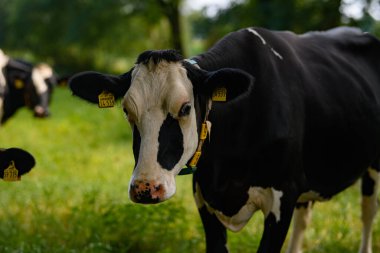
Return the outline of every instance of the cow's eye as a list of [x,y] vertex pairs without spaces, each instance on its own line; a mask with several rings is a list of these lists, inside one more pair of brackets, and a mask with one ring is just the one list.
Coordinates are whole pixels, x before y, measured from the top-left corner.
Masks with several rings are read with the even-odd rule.
[[187,102],[182,105],[180,110],[178,114],[179,117],[183,117],[189,115],[191,110],[191,103],[189,102]]

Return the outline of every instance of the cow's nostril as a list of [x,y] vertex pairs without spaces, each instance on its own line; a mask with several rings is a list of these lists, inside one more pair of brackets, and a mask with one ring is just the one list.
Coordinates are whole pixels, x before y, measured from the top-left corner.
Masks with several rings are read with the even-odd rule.
[[153,182],[142,182],[136,181],[135,183],[131,185],[130,190],[130,196],[132,201],[139,203],[149,204],[156,203],[160,202],[164,197],[164,193],[163,186],[159,184],[160,185],[157,185]]

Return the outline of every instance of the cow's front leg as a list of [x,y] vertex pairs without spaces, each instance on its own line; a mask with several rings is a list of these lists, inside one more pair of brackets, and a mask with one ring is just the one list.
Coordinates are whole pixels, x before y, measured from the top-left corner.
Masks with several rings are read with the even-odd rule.
[[206,253],[228,253],[227,242],[227,236],[226,229],[214,214],[211,214],[204,205],[199,211],[204,228],[206,239]]
[[362,234],[362,238],[359,253],[372,253],[372,226],[377,212],[379,208],[379,204],[377,199],[377,195],[380,181],[380,166],[374,166],[374,168],[369,168],[362,178],[362,221],[363,225]]
[[265,216],[264,230],[263,235],[261,239],[259,248],[257,252],[260,253],[280,253],[283,244],[287,234],[292,217],[293,212],[296,202],[296,198],[295,194],[279,191],[272,189],[273,195],[272,203],[270,204],[268,209],[263,209]]
[[301,253],[302,251],[302,244],[306,228],[310,222],[311,218],[312,209],[313,203],[312,201],[307,201],[309,202],[297,204],[293,216],[293,229],[292,234],[287,251],[287,253]]
[[227,242],[227,236],[226,229],[223,225],[213,213],[210,213],[206,206],[204,201],[199,187],[197,183],[194,183],[194,195],[197,206],[200,214],[204,229],[205,233],[206,241],[206,253],[228,253]]

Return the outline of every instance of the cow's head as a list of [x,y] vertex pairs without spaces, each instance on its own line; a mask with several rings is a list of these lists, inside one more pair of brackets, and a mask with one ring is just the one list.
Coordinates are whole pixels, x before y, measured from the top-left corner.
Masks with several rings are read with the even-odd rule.
[[19,148],[9,148],[7,149],[0,149],[0,178],[9,181],[16,181],[20,179],[22,175],[28,173],[35,165],[35,160],[33,156],[28,152]]
[[227,88],[228,100],[232,102],[248,93],[253,82],[252,76],[240,70],[234,69],[222,69],[210,72],[202,70],[186,62],[175,51],[167,50],[163,51],[148,51],[141,54],[132,70],[120,76],[115,76],[92,72],[79,73],[70,80],[70,86],[74,94],[90,102],[98,103],[98,96],[104,91],[110,92],[117,98],[123,98],[122,106],[133,132],[133,149],[135,160],[135,168],[130,183],[129,196],[134,202],[145,203],[158,203],[171,197],[176,191],[175,177],[192,157],[198,145],[198,135],[208,102],[214,89],[220,86]]
[[48,64],[39,64],[35,66],[29,63],[19,60],[10,59],[5,67],[3,71],[6,81],[6,85],[4,91],[1,95],[4,103],[0,110],[3,114],[0,120],[0,123],[4,123],[21,107],[26,106],[33,111],[35,117],[43,118],[50,115],[49,109],[49,105],[51,98],[53,89],[56,83],[56,79],[52,69]]

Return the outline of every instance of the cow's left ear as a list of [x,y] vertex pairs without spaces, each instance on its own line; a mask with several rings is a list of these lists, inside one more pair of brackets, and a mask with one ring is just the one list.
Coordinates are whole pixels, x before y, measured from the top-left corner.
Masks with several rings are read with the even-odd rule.
[[28,152],[22,149],[18,148],[10,148],[8,149],[0,149],[0,178],[4,178],[4,171],[7,169],[17,169],[18,171],[18,176],[20,176],[28,172],[34,167],[36,163],[34,157]]
[[219,70],[207,73],[207,77],[202,85],[207,95],[212,96],[217,101],[224,101],[228,102],[233,100],[241,96],[248,94],[253,87],[254,83],[254,77],[248,73],[244,71],[237,69],[228,68],[224,68]]
[[111,93],[117,99],[123,97],[129,88],[131,83],[131,75],[132,69],[130,71],[124,74],[119,76],[106,74],[101,73],[92,71],[82,72],[75,75],[69,79],[69,86],[73,93],[75,95],[79,97],[92,103],[99,103],[99,95],[104,92]]

